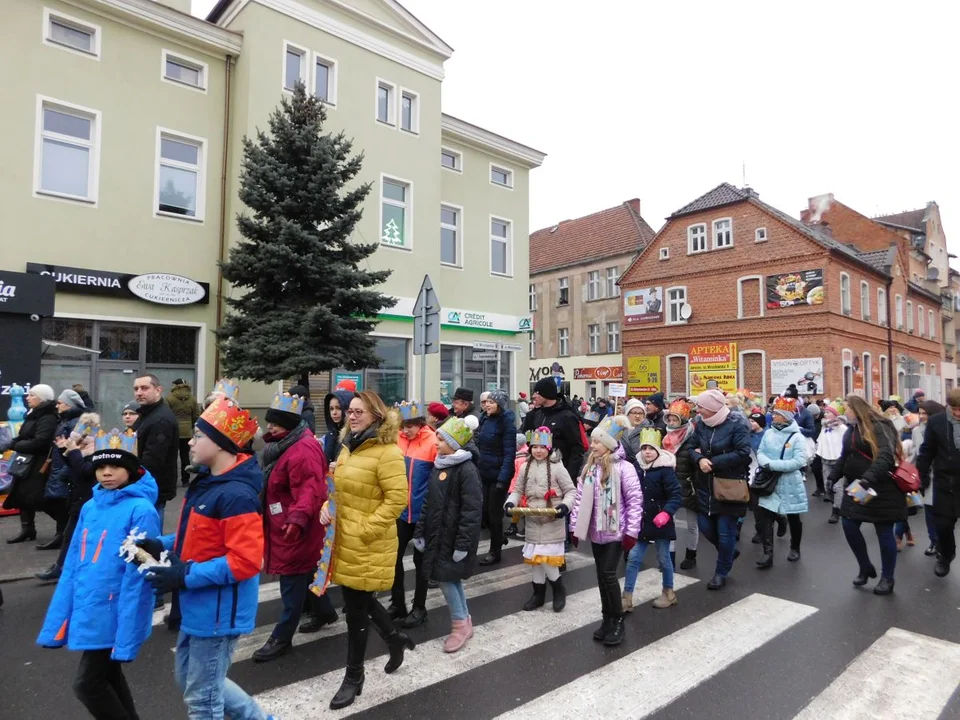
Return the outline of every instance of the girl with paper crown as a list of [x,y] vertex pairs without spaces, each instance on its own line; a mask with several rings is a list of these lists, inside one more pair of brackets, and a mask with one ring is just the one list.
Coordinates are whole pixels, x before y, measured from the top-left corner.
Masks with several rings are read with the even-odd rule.
[[581,540],[590,539],[596,567],[602,607],[603,622],[593,635],[595,640],[609,646],[620,645],[624,634],[624,621],[617,570],[622,552],[632,550],[640,533],[643,509],[643,493],[636,471],[620,446],[620,440],[631,426],[627,416],[613,416],[604,419],[591,434],[590,452],[579,477],[576,494],[570,516],[571,540],[575,546]]
[[527,434],[528,458],[518,472],[516,485],[503,507],[507,515],[526,497],[526,506],[533,509],[550,508],[556,510],[556,516],[530,516],[526,518],[525,541],[523,552],[524,562],[532,568],[533,594],[523,607],[526,612],[543,606],[545,602],[546,584],[549,580],[553,594],[553,611],[560,612],[565,606],[566,599],[560,568],[564,562],[566,532],[564,518],[568,515],[576,494],[576,487],[557,455],[551,457],[552,435],[549,428],[543,426]]

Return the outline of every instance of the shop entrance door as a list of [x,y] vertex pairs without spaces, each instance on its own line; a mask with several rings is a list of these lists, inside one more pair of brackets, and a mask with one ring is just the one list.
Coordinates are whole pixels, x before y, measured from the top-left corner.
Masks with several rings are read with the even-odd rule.
[[102,427],[109,429],[115,427],[123,430],[121,414],[123,406],[133,400],[133,385],[139,371],[139,366],[135,363],[102,363],[98,366],[96,406],[101,416]]

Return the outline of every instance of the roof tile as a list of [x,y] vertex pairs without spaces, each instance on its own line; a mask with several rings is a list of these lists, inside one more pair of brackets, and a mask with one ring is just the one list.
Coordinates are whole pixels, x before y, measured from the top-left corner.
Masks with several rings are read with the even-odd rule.
[[880,223],[893,225],[913,229],[920,232],[926,232],[926,227],[924,221],[926,214],[926,208],[922,208],[894,214],[878,216],[873,219]]
[[741,190],[728,183],[724,182],[708,192],[673,213],[669,218],[674,218],[742,201],[751,197],[751,193],[748,189]]

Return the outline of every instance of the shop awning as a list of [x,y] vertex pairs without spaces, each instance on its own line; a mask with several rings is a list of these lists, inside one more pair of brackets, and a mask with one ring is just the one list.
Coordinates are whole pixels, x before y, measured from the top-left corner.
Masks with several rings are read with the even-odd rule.
[[56,349],[58,356],[68,356],[80,359],[86,358],[87,355],[99,355],[100,351],[87,348],[44,339],[43,342],[44,347],[41,356],[44,356],[50,349]]

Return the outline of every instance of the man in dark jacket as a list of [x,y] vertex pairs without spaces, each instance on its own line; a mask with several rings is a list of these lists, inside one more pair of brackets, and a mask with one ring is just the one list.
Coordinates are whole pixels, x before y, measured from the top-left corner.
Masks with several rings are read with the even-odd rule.
[[588,446],[587,438],[579,417],[567,400],[559,394],[555,381],[551,378],[542,378],[534,387],[534,408],[528,413],[521,431],[524,433],[533,431],[542,426],[550,428],[553,435],[554,446],[561,454],[563,464],[572,479],[576,480],[582,467],[584,454]]
[[289,389],[289,394],[301,397],[303,400],[303,404],[301,418],[306,424],[312,434],[316,434],[316,417],[315,407],[309,397],[309,392],[305,386],[301,385],[295,385]]
[[200,414],[200,408],[189,383],[182,379],[173,380],[173,387],[166,400],[177,421],[179,434],[178,445],[180,465],[181,480],[184,486],[189,484],[190,475],[186,470],[190,463],[189,443],[192,437],[194,426]]
[[933,495],[933,508],[939,553],[934,573],[940,577],[947,576],[956,552],[955,525],[960,512],[960,388],[953,388],[947,395],[947,412],[934,415],[928,418],[923,442],[917,456],[917,468],[920,474],[924,492],[930,486],[932,469]]
[[452,401],[453,414],[461,419],[467,415],[474,415],[479,421],[480,417],[480,413],[474,405],[474,391],[468,388],[462,387],[456,389]]
[[179,467],[178,452],[179,429],[176,417],[163,398],[163,389],[156,375],[148,374],[135,379],[134,396],[139,405],[139,418],[133,428],[138,437],[138,453],[141,463],[155,478],[159,491],[158,501],[156,506],[160,519],[162,533],[165,504],[176,497]]
[[649,396],[645,401],[646,422],[659,431],[662,437],[666,432],[666,427],[664,418],[665,404],[664,393],[658,392]]

